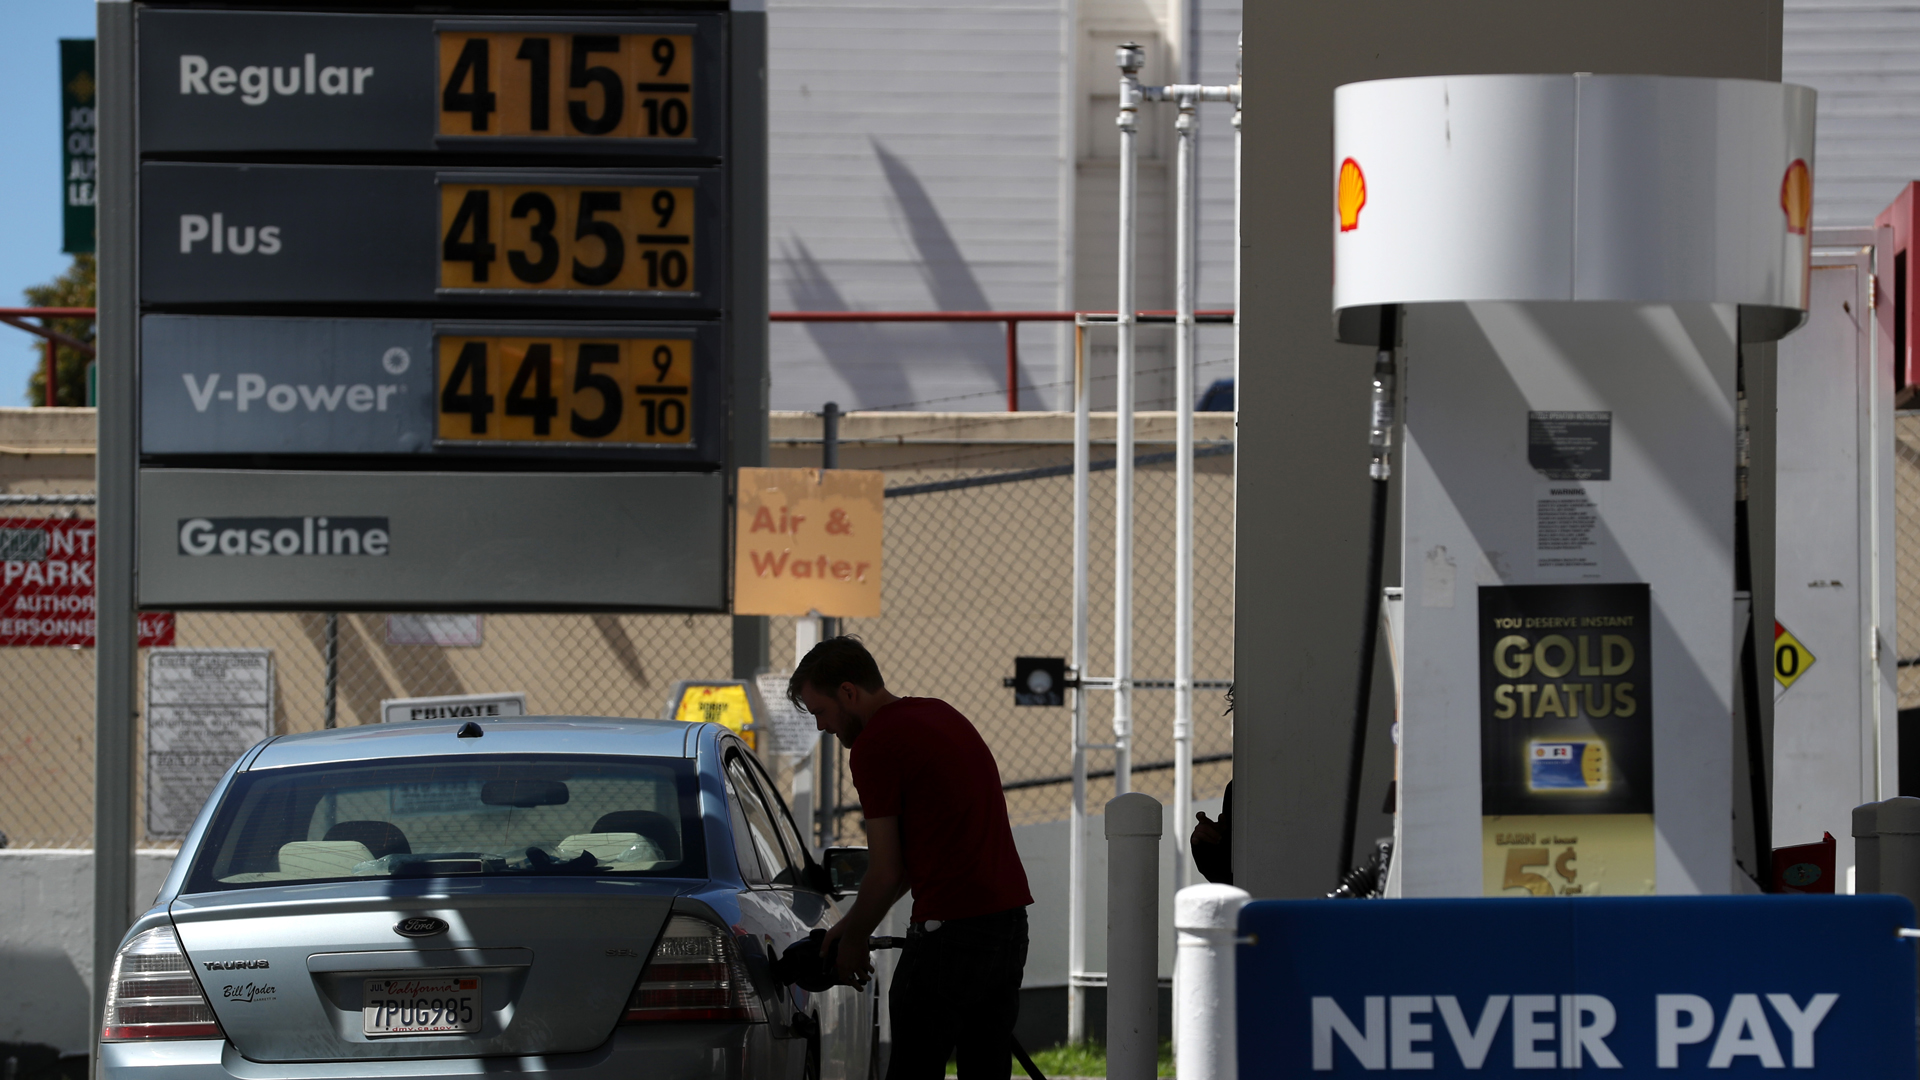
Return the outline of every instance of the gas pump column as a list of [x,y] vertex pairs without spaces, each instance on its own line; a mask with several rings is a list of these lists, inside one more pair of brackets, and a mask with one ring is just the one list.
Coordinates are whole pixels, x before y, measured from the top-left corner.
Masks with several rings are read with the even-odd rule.
[[[1378,345],[1381,305],[1399,305],[1403,404],[1404,598],[1397,867],[1400,896],[1668,895],[1735,891],[1731,814],[1738,640],[1735,607],[1736,387],[1740,343],[1777,340],[1804,319],[1808,284],[1815,93],[1807,88],[1754,81],[1628,76],[1472,76],[1387,80],[1342,86],[1335,93],[1334,307],[1340,340]],[[1356,433],[1364,371],[1356,360]]]

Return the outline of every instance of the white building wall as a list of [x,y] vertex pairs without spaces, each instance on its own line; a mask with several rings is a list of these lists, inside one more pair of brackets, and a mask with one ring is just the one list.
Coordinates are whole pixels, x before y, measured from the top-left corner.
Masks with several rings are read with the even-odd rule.
[[[1230,310],[1235,307],[1234,250],[1236,242],[1234,192],[1235,158],[1231,103],[1204,103],[1200,110],[1199,174],[1201,184],[1197,252],[1199,261],[1198,306],[1201,310]],[[1198,0],[1199,81],[1208,85],[1229,85],[1237,80],[1236,63],[1242,15],[1241,0]],[[1211,382],[1232,376],[1233,334],[1230,326],[1201,326],[1197,338],[1195,382],[1197,393],[1203,393]]]
[[[1025,310],[1064,307],[1060,230],[1062,10],[1057,0],[1004,0],[968,4],[949,0],[775,0],[770,4],[771,292],[773,310]],[[772,340],[772,408],[817,410],[828,399],[850,409],[918,404],[946,409],[1004,409],[1005,338],[999,325],[775,324]],[[1024,383],[1053,381],[1055,332],[1032,327],[1021,337]],[[1052,404],[1055,396],[1030,393],[1023,408]]]
[[1920,178],[1920,6],[1894,0],[1785,0],[1783,29],[1783,80],[1810,86],[1818,91],[1814,221],[1817,226],[1868,226],[1907,182]]
[[[771,0],[770,110],[772,310],[852,311],[1111,309],[1115,292],[1114,87],[1112,44],[1131,36],[1150,46],[1147,82],[1169,82],[1183,26],[1169,15],[1169,0]],[[848,409],[912,406],[945,410],[1005,409],[1005,336],[1000,324],[780,324],[772,333],[772,404],[775,409],[817,410],[829,399]],[[1172,305],[1172,108],[1154,105],[1143,114],[1138,284],[1143,308]],[[1231,307],[1233,147],[1229,105],[1207,105],[1202,118],[1201,305]],[[1069,407],[1070,335],[1064,327],[1029,324],[1020,335],[1022,409]],[[1232,82],[1240,0],[1194,0],[1202,77],[1212,83]],[[1150,328],[1140,335],[1140,408],[1172,405],[1170,334]],[[1231,333],[1217,328],[1201,333],[1199,386],[1230,372]],[[1112,407],[1112,331],[1089,335],[1096,407]]]

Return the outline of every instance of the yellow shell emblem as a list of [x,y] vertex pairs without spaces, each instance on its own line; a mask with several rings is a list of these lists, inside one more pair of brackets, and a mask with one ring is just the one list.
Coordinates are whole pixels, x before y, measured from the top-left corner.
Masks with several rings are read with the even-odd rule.
[[1781,192],[1781,205],[1787,221],[1787,231],[1797,235],[1806,235],[1809,228],[1813,202],[1810,170],[1803,159],[1795,159],[1789,166],[1782,179]]
[[1358,217],[1367,200],[1367,192],[1364,174],[1357,161],[1350,157],[1342,162],[1339,172],[1337,190],[1337,205],[1340,222],[1340,232],[1352,231],[1358,227]]

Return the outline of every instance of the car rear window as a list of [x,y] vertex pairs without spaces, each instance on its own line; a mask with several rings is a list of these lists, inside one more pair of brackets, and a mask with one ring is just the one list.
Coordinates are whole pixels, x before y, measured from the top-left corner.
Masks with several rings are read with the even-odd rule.
[[186,888],[198,892],[317,881],[462,875],[556,875],[706,877],[695,764],[687,759],[464,756],[399,762],[353,762],[241,773],[224,795],[195,858]]

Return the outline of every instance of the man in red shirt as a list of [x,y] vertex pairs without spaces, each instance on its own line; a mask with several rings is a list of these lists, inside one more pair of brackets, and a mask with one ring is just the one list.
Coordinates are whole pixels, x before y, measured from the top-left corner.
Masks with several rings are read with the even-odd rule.
[[890,998],[893,1041],[887,1080],[940,1080],[952,1055],[962,1080],[1008,1080],[1011,1074],[1011,1044],[1028,944],[1026,907],[1033,902],[1012,835],[1000,778],[991,752],[971,723],[947,703],[931,698],[900,698],[887,690],[872,655],[855,637],[836,637],[816,645],[794,670],[788,696],[850,750],[850,768],[865,818],[871,862],[851,911],[828,932],[824,947],[835,947],[842,980],[863,985],[872,972],[866,941],[894,903],[910,890],[913,904],[907,945],[894,975]]

